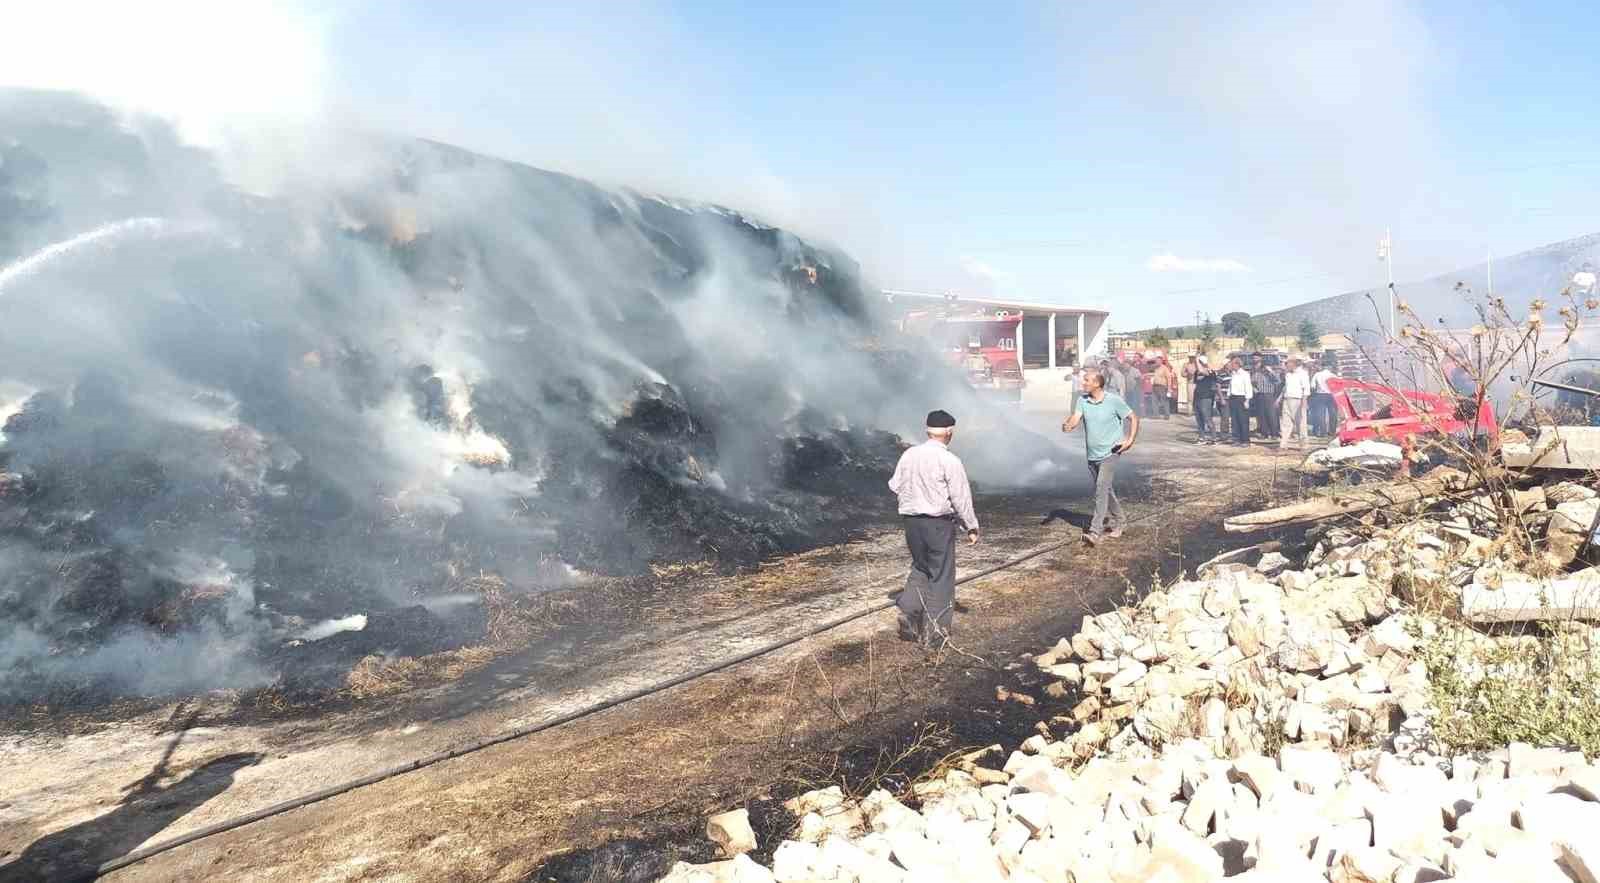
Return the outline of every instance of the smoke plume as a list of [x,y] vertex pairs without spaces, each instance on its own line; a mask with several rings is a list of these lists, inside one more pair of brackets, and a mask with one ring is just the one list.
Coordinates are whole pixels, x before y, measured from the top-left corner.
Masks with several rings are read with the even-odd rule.
[[[706,559],[737,564],[843,533],[885,504],[881,480],[897,449],[894,435],[960,394],[946,375],[864,345],[879,329],[852,260],[729,209],[617,190],[432,143],[330,131],[282,144],[232,144],[227,154],[191,145],[171,125],[56,92],[0,91],[0,351],[0,643],[8,693],[26,695],[67,677],[140,692],[258,683],[273,676],[261,648],[325,631],[314,624],[452,595],[472,575],[493,574],[526,591],[561,583],[575,571],[634,573],[656,560]],[[378,619],[337,636],[378,633]]]

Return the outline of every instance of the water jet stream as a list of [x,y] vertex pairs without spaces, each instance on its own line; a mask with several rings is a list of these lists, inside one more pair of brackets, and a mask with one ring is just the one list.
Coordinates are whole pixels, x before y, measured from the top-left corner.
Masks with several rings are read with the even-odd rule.
[[91,246],[134,233],[147,233],[155,237],[183,231],[172,227],[168,220],[157,217],[136,217],[106,224],[66,240],[49,245],[30,255],[0,269],[0,295],[11,282],[29,277],[54,262]]

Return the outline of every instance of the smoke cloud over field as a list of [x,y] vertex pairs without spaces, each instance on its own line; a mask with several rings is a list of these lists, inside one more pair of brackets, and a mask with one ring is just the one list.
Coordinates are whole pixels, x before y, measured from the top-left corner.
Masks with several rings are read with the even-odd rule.
[[[619,191],[430,143],[329,133],[272,156],[271,187],[236,187],[214,152],[187,144],[173,127],[58,93],[0,91],[0,352],[0,665],[12,696],[64,675],[141,691],[256,682],[268,676],[254,647],[319,632],[315,622],[444,597],[488,573],[526,590],[558,584],[577,571],[633,573],[655,559],[744,562],[841,533],[884,504],[881,481],[896,452],[893,435],[916,427],[925,408],[960,395],[947,378],[858,345],[877,330],[854,262],[733,211]],[[237,143],[227,162],[253,167]]]

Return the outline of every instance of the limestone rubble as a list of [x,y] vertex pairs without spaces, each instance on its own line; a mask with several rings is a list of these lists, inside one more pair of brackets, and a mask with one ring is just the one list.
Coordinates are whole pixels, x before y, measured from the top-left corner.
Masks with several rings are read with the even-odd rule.
[[[1432,736],[1431,686],[1422,653],[1441,628],[1461,630],[1420,604],[1443,593],[1469,612],[1510,591],[1523,607],[1566,596],[1526,589],[1534,579],[1499,560],[1483,519],[1458,509],[1449,521],[1418,521],[1361,538],[1340,529],[1325,531],[1299,570],[1271,554],[1257,568],[1234,562],[1148,594],[1135,605],[1083,619],[1079,630],[1030,660],[1052,697],[1068,697],[1069,714],[1053,716],[996,770],[983,766],[981,750],[940,779],[919,783],[903,801],[882,790],[853,801],[837,788],[807,793],[787,804],[800,824],[776,849],[770,870],[747,860],[674,868],[665,881],[751,881],[1098,883],[1238,881],[1593,881],[1600,875],[1600,849],[1585,833],[1600,830],[1600,770],[1577,751],[1513,743],[1495,752],[1449,755]],[[1559,520],[1568,501],[1593,502],[1583,487],[1559,486],[1548,501]],[[1566,580],[1595,581],[1592,570]],[[1574,525],[1593,514],[1571,512]]]

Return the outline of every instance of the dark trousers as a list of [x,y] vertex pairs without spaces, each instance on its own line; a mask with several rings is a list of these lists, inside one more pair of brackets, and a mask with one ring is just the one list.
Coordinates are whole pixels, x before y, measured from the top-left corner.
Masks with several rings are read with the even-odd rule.
[[1249,444],[1249,419],[1245,395],[1229,396],[1229,408],[1234,441],[1240,444]]
[[1320,436],[1329,436],[1333,434],[1336,426],[1336,412],[1332,395],[1328,393],[1312,393],[1309,400],[1309,417],[1312,427],[1313,434]]
[[904,588],[898,597],[899,626],[902,636],[926,643],[941,644],[949,636],[953,621],[955,586],[955,552],[958,530],[954,516],[903,516],[906,541],[913,563]]
[[1171,405],[1167,387],[1162,385],[1152,385],[1152,416],[1164,419],[1170,419]]
[[1209,396],[1194,399],[1193,405],[1198,435],[1201,440],[1208,440],[1214,435],[1213,420],[1214,400]]
[[1263,438],[1273,439],[1277,438],[1276,404],[1270,396],[1257,392],[1251,399],[1251,412],[1256,421],[1256,434]]
[[1221,434],[1231,434],[1231,409],[1227,397],[1219,395],[1213,398],[1213,405]]

